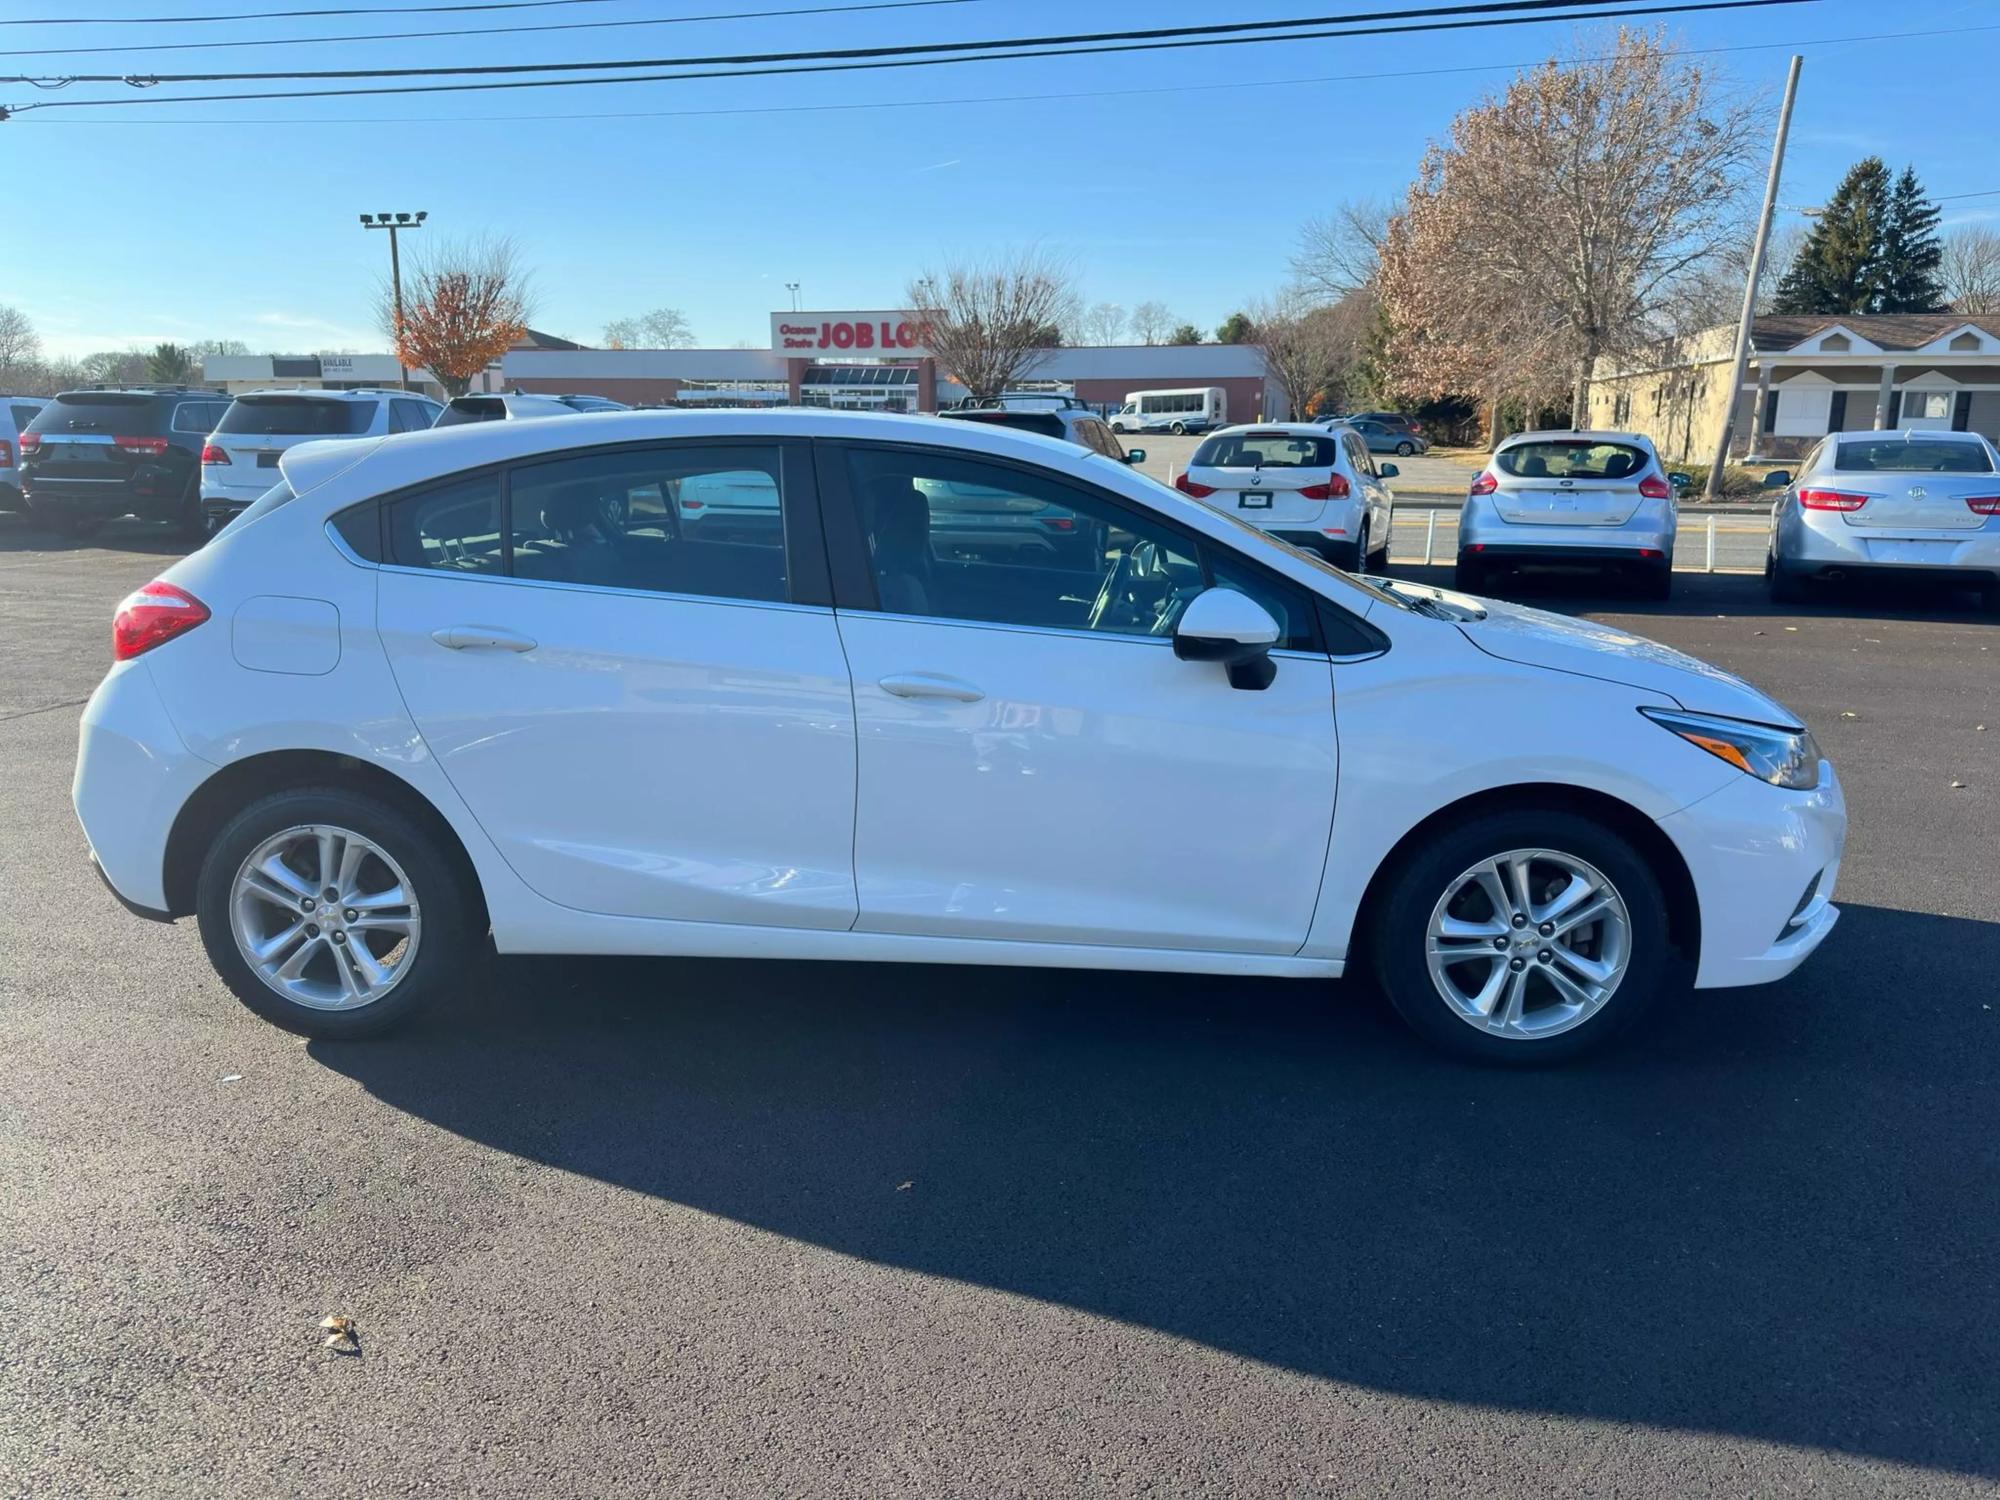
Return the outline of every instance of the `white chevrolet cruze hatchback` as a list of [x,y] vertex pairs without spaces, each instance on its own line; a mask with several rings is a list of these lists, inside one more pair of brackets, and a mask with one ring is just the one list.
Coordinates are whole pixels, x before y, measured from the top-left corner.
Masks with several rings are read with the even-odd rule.
[[[95,862],[126,905],[160,919],[194,914],[213,965],[247,1005],[278,1024],[325,1037],[369,1032],[471,982],[488,939],[499,952],[937,961],[1328,978],[1365,964],[1412,1025],[1435,1042],[1494,1061],[1559,1059],[1609,1037],[1676,985],[1736,986],[1785,976],[1823,940],[1846,823],[1840,786],[1798,718],[1737,678],[1618,630],[1424,588],[1356,580],[1096,453],[1007,429],[868,413],[608,413],[289,448],[279,484],[205,547],[123,602],[114,625],[114,664],[84,712],[74,794]],[[1027,550],[933,518],[934,496],[975,491],[1072,517],[1090,546]],[[717,489],[770,493],[775,525],[705,532],[688,497]]]

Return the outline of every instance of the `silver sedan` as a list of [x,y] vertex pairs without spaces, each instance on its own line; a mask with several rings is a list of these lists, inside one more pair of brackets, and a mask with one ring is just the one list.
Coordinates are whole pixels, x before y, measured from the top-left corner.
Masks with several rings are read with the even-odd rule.
[[1785,485],[1773,508],[1765,575],[1773,600],[1798,603],[1813,583],[1872,575],[1920,576],[1980,590],[1987,608],[2000,609],[2000,455],[1986,438],[1968,432],[1907,430],[1831,434],[1810,452],[1795,472],[1773,474],[1765,482]]

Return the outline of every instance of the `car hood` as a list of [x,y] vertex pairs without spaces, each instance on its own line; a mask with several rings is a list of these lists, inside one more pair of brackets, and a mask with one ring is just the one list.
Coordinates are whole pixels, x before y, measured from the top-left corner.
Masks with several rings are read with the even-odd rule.
[[[1684,709],[1794,728],[1801,727],[1798,717],[1736,675],[1667,646],[1608,625],[1491,599],[1480,599],[1439,589],[1424,589],[1440,605],[1453,612],[1459,629],[1478,650],[1503,660],[1610,681],[1661,695]],[[1398,590],[1415,590],[1399,581]]]

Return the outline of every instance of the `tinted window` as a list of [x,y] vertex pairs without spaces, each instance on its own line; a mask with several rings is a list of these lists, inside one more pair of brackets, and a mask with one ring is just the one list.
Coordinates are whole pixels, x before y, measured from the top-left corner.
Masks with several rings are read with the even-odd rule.
[[1201,445],[1190,462],[1190,466],[1217,467],[1295,467],[1326,468],[1338,463],[1337,445],[1333,438],[1322,435],[1295,434],[1278,431],[1252,431],[1211,437]]
[[335,400],[307,397],[241,397],[230,405],[215,430],[220,433],[234,435],[341,436],[365,434],[372,424],[375,408],[374,402]]
[[207,434],[215,430],[215,408],[211,402],[182,402],[175,407],[172,420],[172,430],[177,432]]
[[1648,455],[1642,449],[1626,444],[1559,439],[1522,443],[1503,449],[1494,455],[1494,464],[1506,475],[1523,478],[1565,478],[1620,479],[1638,476],[1648,465]]
[[432,425],[443,427],[473,422],[503,419],[507,415],[504,403],[499,397],[464,397],[451,401]]
[[1892,471],[1900,472],[1991,473],[1991,463],[1982,444],[1968,441],[1885,439],[1846,441],[1837,444],[1834,468],[1840,472]]
[[1205,585],[1194,545],[1174,532],[1109,502],[1020,471],[944,455],[854,449],[848,456],[849,477],[882,609],[889,612],[982,622],[1148,636],[1170,636],[1182,609]]
[[1312,596],[1288,582],[1254,567],[1218,548],[1210,547],[1210,577],[1213,585],[1235,589],[1249,596],[1268,610],[1280,627],[1280,646],[1291,649],[1313,649],[1315,645],[1315,606]]
[[25,429],[39,412],[38,407],[21,404],[12,405],[11,414],[16,428]]
[[1009,409],[987,409],[982,410],[954,412],[941,414],[953,419],[1000,426],[1057,438],[1065,436],[1061,419],[1052,413]]
[[434,409],[416,401],[398,399],[391,402],[391,416],[390,431],[397,432],[427,430],[431,424]]
[[118,392],[78,392],[59,395],[38,414],[31,426],[34,431],[73,431],[148,435],[164,431],[171,408],[150,394]]
[[496,473],[451,481],[408,495],[395,502],[389,509],[388,550],[393,562],[405,566],[483,574],[497,574],[506,572],[502,537],[500,480]]
[[787,599],[779,449],[771,445],[674,445],[645,450],[573,457],[517,468],[511,478],[513,572],[519,577],[546,581],[779,603]]

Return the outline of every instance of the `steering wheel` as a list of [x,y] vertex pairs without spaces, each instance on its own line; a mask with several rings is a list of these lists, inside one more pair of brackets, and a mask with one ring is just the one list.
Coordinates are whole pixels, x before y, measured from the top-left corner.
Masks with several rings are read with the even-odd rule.
[[1175,593],[1158,544],[1140,540],[1122,554],[1117,564],[1108,572],[1088,615],[1087,628],[1095,630],[1145,625],[1149,633],[1156,633],[1163,617],[1172,612]]

